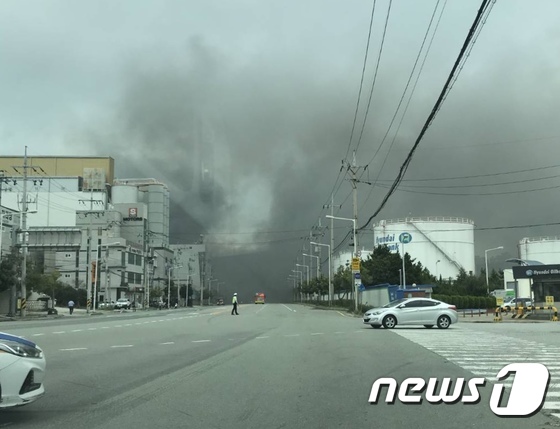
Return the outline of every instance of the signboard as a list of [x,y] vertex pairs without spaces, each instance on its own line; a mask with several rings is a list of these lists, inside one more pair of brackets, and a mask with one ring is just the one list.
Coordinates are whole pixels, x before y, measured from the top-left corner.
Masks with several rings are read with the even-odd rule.
[[138,213],[138,209],[136,208],[129,208],[128,210],[129,218],[136,218]]
[[358,271],[358,273],[354,273],[354,278],[357,279],[361,279],[361,275]]
[[499,306],[503,305],[504,301],[505,300],[501,297],[497,297],[496,300],[496,305]]
[[543,265],[521,266],[515,266],[512,268],[513,274],[515,279],[546,278],[560,278],[560,264],[552,264],[550,265]]
[[359,271],[360,269],[360,258],[353,258],[352,261],[352,270],[355,271]]
[[399,235],[399,241],[404,244],[407,244],[411,242],[412,241],[412,237],[410,233],[406,232],[404,232]]
[[546,296],[545,299],[546,304],[551,306],[554,305],[554,296]]

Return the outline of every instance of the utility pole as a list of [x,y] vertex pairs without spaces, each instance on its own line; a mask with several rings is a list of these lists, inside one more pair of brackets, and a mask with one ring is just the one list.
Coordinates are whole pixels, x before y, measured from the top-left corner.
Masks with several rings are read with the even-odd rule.
[[[330,237],[329,260],[329,268],[330,272],[334,273],[334,268],[332,265],[332,252],[334,248],[334,218],[331,216],[334,216],[334,207],[341,209],[342,205],[334,205],[334,196],[335,195],[331,194],[331,205],[324,205],[323,208],[330,208],[330,213],[331,217],[330,222]],[[329,299],[332,305],[334,298],[334,285],[332,279],[330,279],[329,284]]]
[[[103,200],[97,200],[93,198],[93,188],[91,188],[91,194],[89,200],[79,200],[79,203],[83,203],[90,202],[90,210],[85,212],[85,216],[89,217],[89,224],[87,232],[87,240],[86,263],[85,278],[86,280],[87,294],[86,308],[88,315],[90,312],[92,301],[92,281],[90,281],[90,277],[89,272],[91,268],[91,251],[92,229],[92,223],[93,215],[98,213],[93,210],[93,204],[103,204]],[[100,239],[98,236],[98,240]],[[93,281],[93,274],[92,279]]]
[[[358,179],[357,174],[361,171],[359,170],[365,171],[368,167],[357,166],[356,159],[356,153],[354,150],[352,164],[347,166],[347,169],[350,173],[351,178],[350,179],[353,191],[353,211],[354,225],[357,226],[358,222],[358,204],[357,187],[357,183],[367,183],[371,185],[371,182],[362,181]],[[354,253],[353,258],[361,258],[361,252],[359,249],[358,236],[354,230]],[[357,304],[357,289],[356,284],[361,281],[361,277],[351,279],[354,283],[353,292],[356,296],[354,298]]]

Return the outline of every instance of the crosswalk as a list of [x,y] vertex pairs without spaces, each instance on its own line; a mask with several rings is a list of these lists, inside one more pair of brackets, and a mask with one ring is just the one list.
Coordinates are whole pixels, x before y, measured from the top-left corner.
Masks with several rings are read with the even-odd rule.
[[[552,346],[533,341],[525,340],[487,332],[474,331],[460,327],[454,327],[453,329],[436,331],[423,329],[391,330],[396,334],[418,344],[479,377],[484,377],[490,382],[496,382],[496,375],[506,364],[527,362],[544,364],[548,368],[550,375],[550,383],[542,410],[548,414],[560,419],[560,346]],[[510,377],[507,381],[499,381],[507,388],[511,387],[514,378]],[[498,347],[501,343],[510,345],[505,353],[503,347]]]

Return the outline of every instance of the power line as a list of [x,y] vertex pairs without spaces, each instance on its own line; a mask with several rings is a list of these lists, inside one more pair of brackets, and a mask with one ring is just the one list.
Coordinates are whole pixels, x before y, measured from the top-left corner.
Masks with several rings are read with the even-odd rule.
[[344,159],[347,159],[350,150],[353,137],[358,114],[361,97],[364,79],[367,61],[369,50],[371,35],[373,23],[376,4],[376,0],[373,1],[373,2],[368,34],[366,47],[360,84],[356,106],[354,116],[350,137],[346,154]]
[[365,229],[370,223],[384,207],[391,196],[395,191],[407,170],[413,157],[414,153],[429,127],[435,118],[441,106],[456,72],[480,23],[480,21],[489,4],[490,0],[483,0],[476,17],[471,27],[457,59],[432,110],[407,157],[401,167],[397,177],[382,201],[379,207],[363,226],[358,229]]

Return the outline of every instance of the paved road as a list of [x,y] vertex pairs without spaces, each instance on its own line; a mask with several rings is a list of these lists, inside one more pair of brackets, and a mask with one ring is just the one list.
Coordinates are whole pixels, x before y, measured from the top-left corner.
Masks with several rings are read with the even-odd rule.
[[[263,306],[241,305],[240,316],[230,316],[228,307],[199,310],[176,310],[48,321],[4,323],[0,328],[37,341],[44,348],[47,358],[46,396],[34,404],[0,413],[0,427],[42,428],[77,427],[100,428],[331,428],[404,427],[408,426],[438,428],[490,427],[495,428],[541,428],[559,425],[560,420],[550,415],[551,407],[528,419],[505,419],[495,416],[488,407],[491,384],[481,389],[482,400],[476,405],[437,405],[369,404],[368,400],[373,381],[381,377],[394,377],[401,381],[407,377],[471,377],[488,369],[488,376],[495,373],[496,362],[510,363],[527,356],[522,351],[548,337],[552,324],[511,325],[514,332],[510,338],[506,324],[483,324],[461,323],[446,331],[419,329],[374,330],[354,318],[335,311],[313,309],[299,305],[267,304]],[[521,342],[520,355],[499,345],[512,339]],[[530,331],[532,343],[524,344],[523,329]],[[481,356],[482,365],[471,364],[470,358]]]

